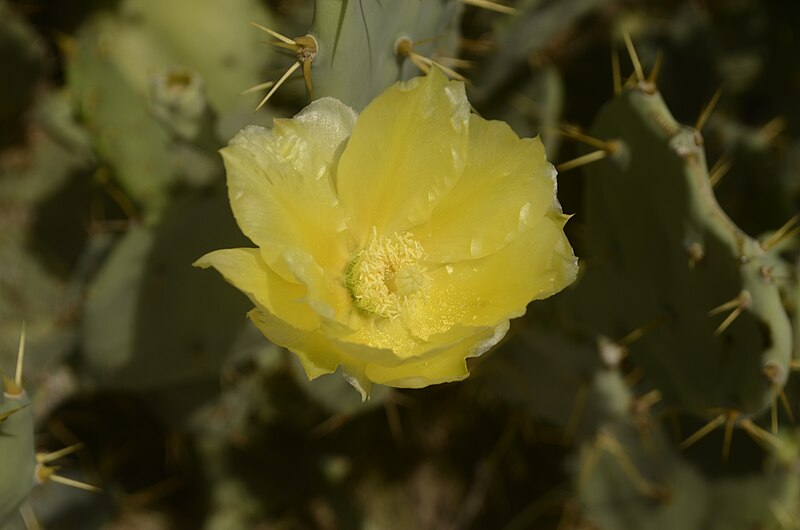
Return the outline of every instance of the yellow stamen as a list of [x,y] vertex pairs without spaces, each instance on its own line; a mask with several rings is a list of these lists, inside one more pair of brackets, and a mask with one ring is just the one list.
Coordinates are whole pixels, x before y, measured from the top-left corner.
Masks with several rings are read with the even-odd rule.
[[345,273],[345,284],[351,295],[355,306],[367,313],[386,318],[395,318],[408,300],[422,292],[429,280],[423,265],[425,254],[423,248],[409,233],[395,234],[389,237],[379,237],[373,228],[373,237],[366,247],[354,256]]

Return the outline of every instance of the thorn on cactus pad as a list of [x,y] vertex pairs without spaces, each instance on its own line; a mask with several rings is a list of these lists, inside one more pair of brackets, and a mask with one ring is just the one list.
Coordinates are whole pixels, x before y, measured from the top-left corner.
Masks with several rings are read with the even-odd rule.
[[686,449],[707,435],[725,422],[727,415],[726,413],[721,413],[691,435],[678,445],[680,449]]
[[641,63],[629,33],[627,31],[623,33],[623,38],[631,61],[634,67],[636,78],[639,83],[644,83],[645,79]]
[[450,68],[441,63],[455,61],[455,64],[461,64],[458,59],[447,58],[443,58],[438,62],[415,51],[413,47],[420,42],[413,42],[408,36],[402,36],[395,42],[395,54],[408,59],[424,73],[428,74],[433,66],[437,67],[449,77],[469,84],[468,79],[451,68]]
[[717,89],[709,102],[703,109],[697,119],[694,128],[699,131],[702,130],[707,121],[710,117],[714,110],[720,98],[721,94],[721,89]]
[[768,251],[783,242],[793,238],[800,233],[800,227],[795,226],[800,222],[800,214],[796,214],[791,218],[782,226],[767,238],[758,242],[763,250]]
[[317,39],[311,35],[306,35],[292,39],[260,24],[253,22],[253,26],[277,39],[272,45],[281,48],[288,49],[294,52],[296,56],[296,60],[284,73],[277,82],[268,82],[257,85],[242,92],[248,93],[272,87],[255,109],[260,110],[272,96],[288,79],[296,70],[302,67],[304,78],[309,95],[313,98],[313,88],[310,69],[312,63],[316,56],[318,49]]
[[732,159],[727,155],[722,155],[709,170],[709,182],[712,187],[716,187],[723,177],[728,173],[732,166]]
[[720,305],[709,311],[708,316],[714,316],[720,314],[731,309],[731,312],[717,328],[714,333],[715,336],[722,334],[751,303],[752,297],[748,291],[743,290],[733,299]]
[[647,84],[653,85],[655,87],[657,83],[658,78],[660,74],[663,62],[663,52],[660,48],[657,52],[656,58],[653,66],[647,79]]

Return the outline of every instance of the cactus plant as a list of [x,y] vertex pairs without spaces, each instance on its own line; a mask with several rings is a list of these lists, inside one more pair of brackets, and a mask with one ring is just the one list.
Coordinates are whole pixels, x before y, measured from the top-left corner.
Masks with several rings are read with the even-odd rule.
[[[0,407],[0,529],[19,530],[28,501],[44,527],[83,530],[147,524],[165,528],[442,528],[739,529],[788,530],[800,520],[796,418],[799,414],[800,252],[796,214],[800,211],[800,156],[796,29],[800,15],[797,2],[641,2],[582,0],[331,0],[284,1],[108,0],[38,3],[0,0],[0,72],[7,73],[0,104],[0,366],[12,369],[21,320],[28,323],[28,359],[24,381],[3,379]],[[310,382],[296,360],[243,318],[249,300],[190,263],[208,249],[251,245],[237,234],[225,196],[220,148],[244,125],[264,126],[335,97],[359,115],[388,87],[437,67],[455,80],[463,77],[473,113],[507,122],[519,137],[541,136],[549,158],[559,164],[558,200],[575,217],[565,228],[582,266],[577,284],[553,298],[531,305],[492,352],[468,361],[470,377],[459,383],[412,390],[374,386],[366,404],[337,373]],[[56,486],[35,487],[53,469],[34,451],[34,430],[40,447],[86,442],[80,461],[108,491],[94,497]],[[718,88],[717,109],[695,118]],[[369,156],[382,150],[375,136],[364,141]],[[330,168],[334,185],[344,178],[338,166]]]
[[14,141],[13,131],[18,129],[20,116],[31,102],[35,84],[39,79],[43,69],[43,59],[44,51],[41,42],[36,39],[34,31],[24,19],[4,0],[0,4],[0,70],[7,82],[0,105],[0,124],[3,124],[3,131],[0,135],[0,145]]
[[455,55],[459,36],[458,22],[462,6],[458,0],[435,0],[420,2],[408,2],[387,7],[376,0],[360,1],[316,0],[311,33],[317,43],[317,50],[311,66],[311,73],[315,97],[335,97],[358,111],[391,84],[418,74],[418,69],[407,55],[403,55],[397,45],[404,39],[412,43],[422,42],[413,49],[418,54],[450,57]]
[[[210,52],[200,51],[200,44],[218,30],[215,23],[222,7],[215,2],[192,3],[166,11],[146,3],[126,2],[114,13],[97,16],[80,30],[69,56],[68,81],[98,153],[110,165],[123,188],[147,215],[156,215],[164,209],[169,196],[180,183],[202,185],[212,181],[218,167],[202,153],[220,147],[216,133],[228,134],[247,120],[246,102],[235,94],[256,82],[263,59],[240,38],[217,40],[221,45]],[[264,20],[267,15],[254,1],[242,0],[238,9],[230,10],[241,24],[249,18]],[[182,31],[172,31],[175,14],[192,12],[192,19],[181,18]]]
[[[791,326],[781,300],[779,288],[767,273],[780,258],[773,253],[769,240],[759,242],[745,235],[719,208],[710,185],[703,150],[702,135],[677,124],[653,86],[644,83],[623,92],[602,110],[592,131],[594,136],[612,142],[610,158],[587,167],[587,271],[575,296],[575,313],[580,325],[591,332],[619,337],[648,323],[663,321],[630,348],[637,362],[670,402],[696,414],[707,415],[715,408],[735,409],[747,415],[757,415],[769,407],[775,390],[787,381],[792,348]],[[772,380],[763,374],[768,365],[778,372]],[[614,299],[605,311],[598,304]]]
[[[796,470],[798,456],[796,434],[789,429],[776,438],[777,445],[768,445],[768,455],[761,470],[715,477],[703,474],[699,466],[673,448],[665,431],[652,414],[645,410],[637,410],[628,390],[628,396],[612,417],[607,417],[594,436],[587,438],[580,446],[574,468],[576,490],[586,519],[602,528],[625,529],[646,528],[661,529],[680,528],[693,529],[717,528],[748,529],[755,525],[776,530],[784,528],[785,521],[800,509],[797,493],[800,482]],[[613,385],[606,385],[605,391],[626,392],[626,387],[616,373],[610,379],[617,379]]]
[[0,401],[0,449],[4,455],[3,463],[0,467],[0,524],[6,522],[16,513],[17,509],[35,485],[36,461],[34,451],[34,428],[33,415],[30,405],[30,400],[24,390],[14,381],[4,378],[3,391]]
[[[204,196],[194,197],[173,205],[156,225],[132,227],[117,245],[102,267],[88,292],[82,329],[86,370],[113,387],[167,391],[173,389],[172,395],[179,398],[184,392],[176,388],[196,383],[215,381],[226,357],[245,322],[236,317],[236,311],[245,309],[244,300],[226,291],[223,282],[208,284],[196,270],[187,267],[187,263],[208,244],[238,237],[232,222],[226,219],[220,206],[225,199],[217,188]],[[187,308],[186,300],[201,295],[205,302]],[[210,223],[201,237],[197,237],[197,226],[201,223]],[[170,407],[161,406],[160,411],[165,412]]]

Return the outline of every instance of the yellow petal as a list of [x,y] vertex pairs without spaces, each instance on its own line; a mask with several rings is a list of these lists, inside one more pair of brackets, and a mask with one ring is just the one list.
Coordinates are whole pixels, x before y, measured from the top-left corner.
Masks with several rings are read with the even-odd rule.
[[318,328],[320,324],[320,317],[303,301],[306,297],[306,289],[301,285],[285,281],[279,276],[264,262],[258,249],[244,248],[218,250],[207,254],[196,261],[194,265],[203,268],[214,267],[230,283],[246,294],[256,306],[264,309],[299,330],[310,330]]
[[556,293],[574,281],[577,271],[577,261],[562,229],[567,217],[555,212],[551,212],[497,252],[476,260],[467,260],[430,269],[431,282],[426,303],[418,310],[405,315],[409,327],[415,335],[424,338],[460,324],[468,326],[489,326],[524,314],[528,301],[544,298]]
[[345,377],[361,394],[363,400],[368,397],[371,384],[365,373],[366,362],[355,358],[327,335],[319,331],[303,331],[293,327],[262,308],[257,307],[249,312],[248,316],[266,337],[274,343],[291,351],[297,355],[309,379],[313,379],[322,375],[335,372],[340,365],[343,369]]
[[440,333],[430,335],[423,339],[413,335],[402,318],[377,320],[369,319],[355,332],[344,334],[328,331],[324,331],[340,349],[348,355],[369,365],[390,368],[411,363],[430,361],[458,346],[471,337],[483,334],[493,327],[456,325]]
[[250,125],[239,132],[221,152],[226,165],[230,201],[234,215],[242,231],[260,248],[267,263],[286,279],[291,280],[291,276],[279,262],[279,256],[287,248],[298,247],[307,250],[319,264],[327,269],[340,267],[347,258],[347,241],[343,213],[335,193],[332,171],[355,120],[355,113],[339,101],[329,98],[324,98],[314,102],[291,120],[276,120],[272,130]]
[[466,363],[467,358],[480,356],[500,341],[508,329],[508,322],[505,321],[493,328],[476,328],[475,332],[444,351],[421,359],[411,359],[404,363],[396,366],[383,366],[376,364],[367,364],[366,369],[366,376],[373,382],[395,387],[410,388],[421,388],[430,385],[461,380],[467,377],[469,373]]
[[449,82],[441,72],[434,68],[429,75],[392,86],[372,101],[360,115],[339,163],[337,173],[337,189],[342,204],[348,215],[347,222],[360,246],[365,244],[374,225],[380,234],[390,235],[426,221],[433,207],[455,184],[464,167],[469,111],[462,83]]
[[401,319],[378,318],[362,317],[360,325],[357,330],[353,332],[337,334],[337,340],[341,343],[343,348],[351,351],[362,360],[388,365],[400,364],[405,358],[417,356],[433,347],[426,342],[412,336]]
[[306,287],[306,296],[304,300],[315,312],[325,320],[338,322],[344,326],[348,325],[353,308],[350,296],[336,270],[327,270],[314,260],[310,254],[299,248],[290,248],[283,252],[280,259],[294,279]]
[[554,168],[546,161],[543,145],[539,139],[520,139],[505,122],[491,121],[472,115],[469,126],[469,140],[465,170],[453,189],[435,208],[429,221],[411,231],[423,247],[432,261],[450,262],[481,257],[494,252],[510,241],[554,207],[555,191]]

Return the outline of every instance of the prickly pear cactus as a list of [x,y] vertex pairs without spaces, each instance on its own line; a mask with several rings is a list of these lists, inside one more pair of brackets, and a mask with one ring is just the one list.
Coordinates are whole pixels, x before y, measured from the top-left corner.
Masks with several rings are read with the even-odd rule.
[[701,133],[677,124],[654,85],[643,83],[627,90],[604,107],[592,129],[593,136],[611,143],[608,158],[587,167],[586,222],[588,227],[585,275],[575,292],[574,309],[581,326],[593,333],[621,337],[645,325],[651,329],[630,348],[633,358],[669,402],[697,414],[706,415],[717,409],[733,409],[745,415],[756,415],[768,408],[775,393],[788,379],[793,340],[790,322],[782,303],[781,293],[770,273],[780,259],[770,248],[769,240],[758,241],[743,233],[718,206],[708,177]]
[[[119,529],[135,526],[221,530],[276,528],[640,530],[790,530],[800,521],[799,437],[792,423],[800,411],[796,372],[800,367],[800,229],[789,221],[800,211],[800,110],[797,73],[800,2],[728,2],[589,0],[173,0],[88,0],[80,2],[0,2],[0,172],[0,366],[11,369],[22,320],[29,330],[24,391],[16,379],[0,382],[0,530],[32,528]],[[474,113],[506,122],[520,137],[540,136],[555,167],[570,242],[583,263],[579,281],[568,291],[529,307],[494,350],[470,361],[468,380],[416,390],[374,387],[367,403],[336,373],[310,381],[294,357],[268,341],[243,316],[250,302],[218,278],[190,266],[209,249],[245,245],[228,204],[220,148],[245,125],[272,126],[274,117],[290,117],[318,98],[335,97],[359,113],[386,88],[435,68],[464,83]],[[49,463],[81,447],[79,472],[58,474]],[[721,85],[717,108],[691,128],[703,106]],[[104,485],[99,495],[42,482],[60,482],[86,489]],[[35,442],[56,452],[35,455]]]
[[[32,99],[33,88],[41,73],[43,54],[42,43],[37,40],[33,30],[22,17],[13,11],[6,1],[1,1],[0,6],[0,69],[14,74],[7,77],[8,84],[4,89],[4,96],[0,102],[0,123],[7,123],[11,120],[16,120]],[[2,132],[0,136],[0,143],[11,140],[7,132]]]
[[[200,238],[193,236],[198,224],[209,221],[209,212],[220,212],[224,197],[217,189],[213,193],[176,204],[166,212],[163,221],[156,226],[132,227],[107,259],[88,292],[83,330],[87,368],[115,387],[150,388],[177,386],[201,379],[216,379],[231,345],[245,322],[235,317],[237,309],[245,308],[244,301],[227,291],[223,283],[209,284],[194,270],[184,265],[208,243],[236,237],[235,227],[220,214]],[[194,296],[201,296],[204,302],[187,309],[184,302]]]
[[573,467],[575,487],[585,519],[604,528],[619,530],[632,530],[638,528],[669,529],[679,527],[689,530],[714,529],[747,529],[757,527],[777,530],[782,529],[787,517],[799,509],[800,478],[796,472],[798,457],[796,432],[791,429],[781,432],[768,447],[762,469],[715,476],[704,474],[701,465],[674,448],[663,425],[658,422],[654,413],[642,406],[642,399],[634,397],[618,373],[608,372],[597,377],[594,386],[597,400],[609,402],[617,395],[615,413],[606,415],[593,436],[585,438],[579,447]]
[[0,525],[12,518],[20,505],[35,485],[36,462],[34,444],[34,423],[30,400],[24,390],[13,381],[3,378],[3,392],[0,396],[0,451],[3,457],[0,467]]
[[[681,528],[700,528],[709,499],[701,475],[672,448],[668,435],[656,421],[653,414],[637,400],[619,372],[612,369],[598,373],[592,384],[593,397],[600,403],[606,403],[606,412],[591,435],[582,437],[573,466],[573,474],[576,492],[586,518],[598,524],[603,528],[620,529],[643,527],[658,529]],[[624,509],[608,509],[623,503]]]
[[317,43],[316,55],[311,64],[311,77],[316,97],[330,96],[339,99],[358,111],[392,83],[420,74],[418,67],[411,55],[452,57],[456,54],[459,36],[458,22],[463,5],[457,0],[439,0],[403,2],[389,6],[377,0],[356,1],[348,0],[316,0],[311,34]]
[[[96,151],[108,163],[125,192],[148,215],[156,215],[166,207],[170,194],[183,185],[206,185],[219,176],[219,159],[207,160],[222,143],[217,138],[218,131],[227,136],[246,123],[252,122],[247,102],[237,95],[241,90],[258,82],[260,69],[268,56],[257,54],[256,48],[248,46],[244,34],[238,31],[236,38],[217,36],[223,29],[216,24],[223,10],[235,15],[237,24],[246,25],[252,20],[266,21],[268,14],[251,0],[238,0],[235,6],[206,1],[175,4],[171,10],[156,9],[152,2],[123,2],[116,12],[98,15],[82,28],[72,43],[67,65],[67,79],[89,131]],[[216,41],[215,47],[200,51],[202,43]]]

